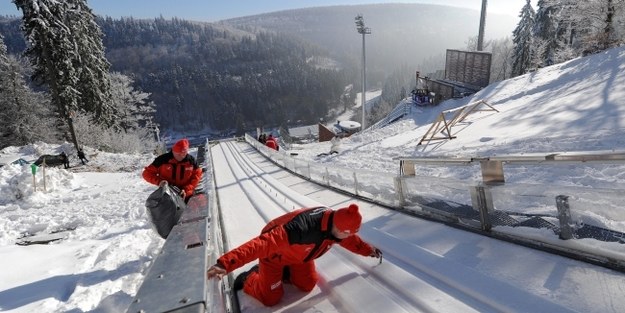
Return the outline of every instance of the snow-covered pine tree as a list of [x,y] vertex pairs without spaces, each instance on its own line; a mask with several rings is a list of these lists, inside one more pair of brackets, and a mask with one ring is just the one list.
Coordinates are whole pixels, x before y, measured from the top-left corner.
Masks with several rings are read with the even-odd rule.
[[513,41],[514,45],[513,56],[512,75],[516,76],[524,74],[529,69],[531,64],[532,42],[532,30],[534,25],[535,13],[531,5],[530,0],[527,0],[520,13],[520,20],[517,26],[513,32]]
[[34,68],[33,80],[38,83],[47,85],[50,93],[52,104],[60,116],[65,122],[69,128],[71,139],[78,151],[79,147],[73,127],[72,114],[79,110],[80,94],[76,87],[79,79],[79,72],[75,66],[76,62],[79,58],[75,42],[69,27],[65,23],[65,17],[69,7],[67,2],[52,0],[12,0],[23,13],[22,26],[29,46],[25,52]]
[[12,0],[23,13],[22,26],[29,46],[26,53],[34,67],[33,77],[36,82],[45,83],[49,89],[52,102],[60,116],[68,126],[71,139],[78,151],[79,146],[74,130],[72,118],[80,110],[92,113],[96,122],[111,126],[115,119],[110,100],[110,82],[108,78],[109,65],[105,58],[100,29],[95,22],[95,18],[83,0],[58,1],[54,0]]
[[560,9],[560,1],[556,0],[538,0],[534,25],[532,32],[533,36],[538,39],[542,44],[542,49],[536,49],[538,50],[534,58],[542,63],[542,66],[546,66],[554,64],[554,56],[558,47],[557,40],[558,16]]
[[578,24],[576,16],[577,4],[577,0],[557,0],[553,6],[555,8],[553,16],[553,20],[556,21],[555,38],[551,40],[555,43],[556,48],[553,51],[553,59],[554,63],[560,63],[572,59],[578,55],[575,47],[577,44]]
[[22,145],[39,140],[54,142],[58,133],[54,131],[54,121],[48,99],[41,93],[34,92],[28,87],[24,78],[25,74],[24,65],[15,57],[9,55],[0,34],[0,121],[0,147],[5,147],[11,145]]
[[81,109],[85,111],[94,113],[95,118],[97,123],[102,123],[107,126],[112,126],[116,121],[114,109],[110,101],[111,97],[111,88],[109,78],[109,73],[110,65],[105,56],[104,48],[102,40],[102,32],[99,26],[97,25],[95,16],[87,5],[85,0],[65,0],[68,6],[65,16],[65,25],[69,28],[77,50],[75,56],[79,57],[74,61],[79,75],[78,85],[76,87],[80,94],[80,100],[78,104]]
[[[0,36],[0,69],[2,69],[7,66],[8,62],[8,57],[7,48],[5,44],[4,43],[4,37],[1,33]],[[3,76],[0,76],[0,82],[3,78]]]
[[[0,119],[4,121],[10,121],[10,116],[9,116],[11,109],[9,106],[11,103],[8,91],[9,73],[9,63],[6,45],[4,43],[4,38],[2,34],[0,34]],[[10,131],[5,122],[0,125],[0,148],[6,146],[6,137],[9,137]]]

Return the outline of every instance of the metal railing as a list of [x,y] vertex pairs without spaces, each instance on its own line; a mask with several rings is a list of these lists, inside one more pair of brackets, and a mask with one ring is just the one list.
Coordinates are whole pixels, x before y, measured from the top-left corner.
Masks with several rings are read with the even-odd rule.
[[415,165],[441,165],[441,166],[478,164],[481,166],[482,180],[486,183],[505,183],[503,164],[528,165],[566,164],[583,163],[599,163],[603,164],[614,163],[620,163],[625,164],[625,152],[574,152],[546,154],[497,156],[474,158],[460,158],[456,157],[452,158],[439,157],[423,158],[394,158],[400,161],[400,175],[415,175]]
[[[625,272],[625,254],[622,248],[608,249],[596,249],[591,241],[567,240],[578,238],[589,238],[619,245],[625,242],[625,209],[622,205],[625,201],[625,186],[591,187],[534,182],[530,183],[506,182],[504,168],[508,170],[508,175],[515,175],[511,167],[518,167],[516,173],[534,169],[540,171],[558,166],[625,165],[625,152],[576,152],[535,155],[500,156],[473,158],[395,158],[400,165],[399,175],[327,166],[300,159],[283,151],[270,150],[250,136],[246,136],[246,141],[276,164],[310,181],[351,194],[363,199],[418,216],[436,220],[458,227],[589,262]],[[423,167],[452,168],[461,167],[464,175],[460,179],[451,177],[417,176],[415,166]],[[552,236],[523,227],[552,229]],[[473,171],[478,175],[466,174]]]
[[387,116],[378,122],[373,125],[370,129],[377,129],[386,126],[402,117],[408,115],[412,110],[413,105],[415,104],[411,101],[404,100],[397,105]]
[[[208,143],[202,149],[198,147],[198,163],[203,163],[204,173],[201,185],[204,193],[197,194],[190,199],[178,223],[174,227],[167,238],[159,254],[151,266],[127,311],[128,313],[151,312],[183,312],[187,313],[196,312],[231,312],[230,300],[226,293],[224,284],[216,280],[206,281],[206,274],[207,265],[215,263],[216,259],[223,251],[223,244],[221,240],[221,232],[216,209],[210,150]],[[205,153],[209,154],[207,158]]]

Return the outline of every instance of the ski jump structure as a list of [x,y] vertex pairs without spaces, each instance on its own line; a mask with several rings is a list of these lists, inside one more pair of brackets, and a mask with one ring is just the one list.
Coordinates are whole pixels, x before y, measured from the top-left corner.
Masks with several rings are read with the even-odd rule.
[[[625,273],[625,258],[616,257],[612,252],[585,250],[581,246],[569,244],[577,239],[590,238],[607,243],[613,242],[625,245],[625,232],[580,223],[572,213],[569,201],[590,200],[601,197],[616,205],[623,194],[619,191],[584,189],[567,187],[563,189],[548,185],[522,186],[505,183],[504,165],[547,166],[558,164],[625,164],[625,152],[598,152],[556,153],[545,155],[498,156],[474,158],[443,157],[425,158],[394,158],[400,165],[399,176],[387,177],[383,175],[369,186],[366,180],[358,180],[357,175],[371,175],[371,173],[354,172],[350,175],[338,175],[346,170],[333,169],[332,176],[326,166],[315,164],[303,165],[282,152],[267,149],[254,138],[246,134],[245,141],[271,160],[286,170],[322,185],[348,193],[364,201],[368,201],[418,217],[438,221],[455,227],[612,269]],[[232,275],[225,276],[222,281],[206,279],[206,270],[224,250],[224,236],[222,232],[212,174],[210,151],[208,143],[198,150],[198,161],[205,169],[200,192],[191,198],[178,224],[174,226],[160,252],[155,258],[127,311],[131,313],[150,312],[203,313],[208,312],[239,312],[239,305],[231,296]],[[416,176],[415,166],[472,166],[478,163],[482,170],[482,180],[477,183],[445,180]],[[520,208],[504,210],[494,206],[496,198],[527,197],[531,194],[541,199],[551,193],[558,194],[555,198],[556,215],[533,214]],[[512,234],[498,230],[497,226],[542,228],[553,230],[561,241],[551,240]],[[448,184],[457,193],[470,194],[467,204],[428,196],[428,189],[446,188]],[[457,110],[447,126],[458,122],[482,105],[492,108],[484,102],[478,102]],[[395,188],[395,193],[371,195],[382,185]],[[414,211],[413,204],[420,208]]]

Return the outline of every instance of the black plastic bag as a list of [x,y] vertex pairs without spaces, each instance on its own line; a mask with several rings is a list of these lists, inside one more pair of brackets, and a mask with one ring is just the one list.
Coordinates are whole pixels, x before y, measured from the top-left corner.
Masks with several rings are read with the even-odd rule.
[[185,201],[179,196],[180,190],[173,186],[166,185],[155,190],[147,199],[145,205],[153,227],[162,238],[166,239],[172,229],[178,222],[186,206]]

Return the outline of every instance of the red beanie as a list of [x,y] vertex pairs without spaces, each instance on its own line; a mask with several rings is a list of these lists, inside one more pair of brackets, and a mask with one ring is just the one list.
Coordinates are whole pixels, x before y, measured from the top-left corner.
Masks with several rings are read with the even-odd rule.
[[172,151],[176,153],[187,153],[189,149],[189,141],[186,139],[182,139],[178,141],[177,141],[172,148]]
[[360,208],[355,204],[350,204],[349,207],[338,209],[340,210],[335,211],[333,221],[334,225],[342,232],[348,232],[353,234],[358,232],[361,224],[362,218],[358,210]]

